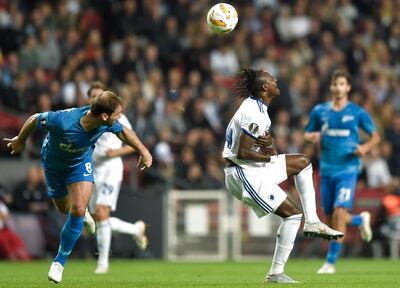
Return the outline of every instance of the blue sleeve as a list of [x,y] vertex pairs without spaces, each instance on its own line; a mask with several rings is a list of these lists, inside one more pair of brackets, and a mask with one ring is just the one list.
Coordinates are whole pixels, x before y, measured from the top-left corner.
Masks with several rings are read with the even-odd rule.
[[358,113],[359,122],[359,126],[366,132],[370,135],[376,130],[375,124],[374,123],[370,115],[363,109],[362,108],[359,114]]
[[122,132],[123,131],[123,127],[121,123],[118,121],[117,121],[111,126],[110,127],[108,131],[114,133],[114,134],[118,134]]
[[37,118],[36,127],[39,129],[43,129],[52,130],[55,126],[56,128],[59,122],[60,124],[60,120],[62,116],[61,113],[61,111],[57,111],[53,112],[54,111],[50,111],[48,112],[44,112],[39,114]]
[[319,116],[316,108],[315,108],[311,111],[310,115],[309,122],[305,129],[306,132],[313,132],[320,131],[321,127],[319,119]]

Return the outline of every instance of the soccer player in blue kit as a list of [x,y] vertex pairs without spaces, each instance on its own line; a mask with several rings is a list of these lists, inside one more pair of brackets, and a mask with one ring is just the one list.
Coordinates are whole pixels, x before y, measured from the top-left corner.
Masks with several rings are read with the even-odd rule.
[[[361,157],[365,155],[380,141],[380,137],[370,116],[363,108],[349,101],[348,96],[351,89],[351,76],[345,72],[335,71],[331,77],[330,90],[333,100],[315,106],[310,115],[310,119],[306,128],[305,139],[315,143],[320,143],[321,147],[320,168],[322,205],[325,213],[328,218],[328,222],[334,229],[344,233],[348,224],[359,227],[362,239],[368,242],[372,240],[372,231],[370,225],[370,213],[365,211],[356,216],[350,214],[353,203],[358,175],[361,169]],[[343,238],[330,242],[326,262],[316,273],[323,274],[332,274],[336,272],[335,265],[343,243]],[[360,144],[359,133],[359,127],[371,136],[366,143]]]
[[48,194],[60,212],[67,213],[68,217],[60,235],[60,244],[58,253],[51,265],[48,275],[48,279],[57,283],[61,281],[65,262],[80,236],[83,226],[84,217],[92,191],[94,179],[93,173],[92,156],[94,145],[104,132],[112,132],[122,141],[136,150],[140,155],[138,166],[141,170],[152,166],[152,157],[148,150],[142,143],[135,133],[118,122],[122,108],[122,99],[110,91],[104,91],[95,98],[90,106],[37,114],[33,115],[26,121],[18,135],[11,139],[4,139],[11,150],[11,154],[16,154],[24,150],[26,139],[37,129],[47,129],[49,133],[43,143],[41,157],[46,179]]

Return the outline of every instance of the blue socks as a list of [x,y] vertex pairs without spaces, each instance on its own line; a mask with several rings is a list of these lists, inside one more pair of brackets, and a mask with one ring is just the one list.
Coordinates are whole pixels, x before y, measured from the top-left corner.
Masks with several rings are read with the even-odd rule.
[[68,213],[68,217],[61,232],[60,238],[60,244],[58,253],[55,258],[54,262],[59,262],[63,267],[66,261],[68,257],[80,236],[83,227],[83,223],[84,217],[79,217],[69,214]]
[[[341,249],[343,244],[336,241],[334,241],[334,240],[329,242],[329,246],[328,253],[326,259],[327,263],[331,264],[335,264],[337,259],[340,254]],[[362,224],[362,217],[359,215],[351,215],[351,226],[358,227]]]
[[352,216],[351,221],[351,226],[359,227],[361,225],[362,221],[362,219],[360,215],[352,215],[351,218]]
[[335,264],[336,261],[339,255],[341,250],[342,244],[336,241],[333,240],[329,242],[329,246],[328,253],[326,259],[327,263],[331,264]]

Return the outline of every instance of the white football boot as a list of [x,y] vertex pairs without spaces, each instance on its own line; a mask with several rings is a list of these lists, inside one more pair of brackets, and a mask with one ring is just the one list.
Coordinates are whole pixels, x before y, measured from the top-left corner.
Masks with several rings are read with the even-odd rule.
[[317,223],[312,223],[304,224],[303,232],[305,236],[309,238],[313,238],[315,237],[330,240],[336,240],[343,237],[344,233],[332,229],[328,227],[328,226],[321,222],[315,222]]
[[138,221],[134,224],[139,227],[139,232],[137,235],[133,235],[133,239],[135,240],[137,245],[140,250],[145,250],[147,247],[149,243],[148,239],[145,233],[146,231],[146,224],[141,220]]
[[335,274],[336,272],[335,266],[334,264],[326,263],[328,262],[324,263],[322,267],[317,271],[317,274]]
[[59,262],[52,262],[50,269],[48,273],[48,277],[49,281],[52,281],[56,283],[60,283],[62,279],[62,275],[64,268]]
[[301,282],[294,280],[288,276],[283,273],[279,274],[273,275],[267,275],[264,280],[265,283],[281,283],[290,284],[301,283]]
[[97,274],[104,274],[108,273],[108,266],[98,265],[94,273]]
[[96,225],[94,220],[89,212],[87,208],[86,209],[84,219],[84,227],[86,232],[88,236],[94,236],[96,232]]
[[366,242],[370,242],[372,239],[373,234],[370,223],[371,221],[371,216],[370,212],[366,211],[364,211],[360,213],[360,214],[362,221],[360,226],[359,227],[362,240]]

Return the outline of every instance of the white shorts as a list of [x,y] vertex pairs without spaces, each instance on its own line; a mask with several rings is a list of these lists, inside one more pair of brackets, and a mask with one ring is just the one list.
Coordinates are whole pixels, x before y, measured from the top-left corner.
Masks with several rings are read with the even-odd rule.
[[116,210],[116,208],[119,194],[122,181],[121,177],[117,176],[108,169],[103,169],[99,170],[95,170],[95,181],[92,195],[89,202],[89,211],[94,214],[96,205],[102,205],[110,207],[112,212]]
[[260,218],[269,213],[275,212],[282,202],[286,199],[287,195],[278,185],[279,184],[287,179],[286,162],[285,154],[279,154],[281,155],[271,157],[271,161],[259,167],[241,166],[237,166],[225,168],[225,181],[227,189],[230,193],[249,207],[253,209],[257,216]]

